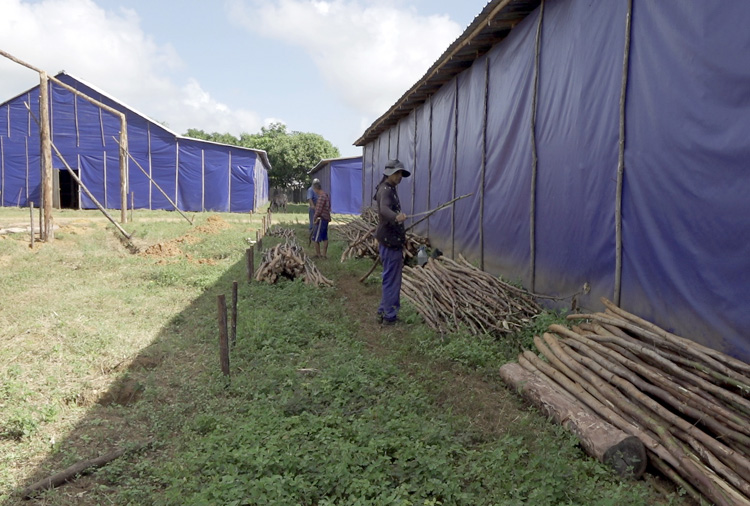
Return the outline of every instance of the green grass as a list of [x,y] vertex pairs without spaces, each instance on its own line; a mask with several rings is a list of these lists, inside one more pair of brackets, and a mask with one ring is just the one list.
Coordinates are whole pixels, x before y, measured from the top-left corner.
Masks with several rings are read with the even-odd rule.
[[[147,439],[154,442],[146,449],[118,459],[92,475],[43,494],[40,504],[225,505],[261,504],[302,505],[654,505],[658,496],[643,482],[622,482],[602,465],[584,456],[572,435],[527,408],[498,381],[495,369],[531,344],[531,337],[561,316],[545,313],[525,332],[504,341],[459,333],[441,338],[431,333],[408,303],[401,314],[407,323],[397,331],[368,334],[353,306],[355,294],[285,280],[273,285],[246,282],[244,254],[259,225],[259,216],[221,215],[230,227],[202,234],[172,213],[136,212],[136,222],[125,226],[142,246],[192,237],[179,243],[180,255],[157,257],[134,255],[123,246],[114,229],[90,212],[63,213],[88,224],[61,226],[56,241],[30,250],[23,235],[0,239],[0,289],[4,295],[0,325],[0,502],[15,505],[15,490],[78,461]],[[237,343],[231,352],[231,380],[220,375],[216,327],[217,295],[230,296],[232,281],[239,281]],[[328,278],[359,277],[371,266],[368,260],[338,263],[343,245],[333,239],[323,271]],[[307,219],[290,213],[273,217],[288,219],[303,238]],[[377,274],[362,286],[362,293],[378,288]],[[196,226],[208,225],[208,215],[196,215]],[[21,211],[0,210],[0,220],[13,219],[6,214]],[[101,402],[126,392],[117,403]],[[660,502],[680,504],[678,496]],[[277,240],[266,236],[264,247]]]

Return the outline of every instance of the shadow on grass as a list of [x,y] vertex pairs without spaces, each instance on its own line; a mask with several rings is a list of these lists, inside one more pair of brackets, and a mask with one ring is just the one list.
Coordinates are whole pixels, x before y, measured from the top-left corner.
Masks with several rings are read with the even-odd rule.
[[[243,341],[252,330],[256,310],[275,298],[273,305],[278,306],[284,290],[295,285],[287,280],[273,286],[248,280],[247,261],[244,255],[241,260],[232,264],[215,283],[204,287],[203,292],[167,323],[149,345],[133,356],[105,372],[117,378],[106,392],[81,392],[64,401],[76,408],[86,407],[86,415],[60,439],[52,443],[48,455],[2,505],[80,505],[110,503],[108,497],[118,497],[120,487],[134,489],[134,504],[141,504],[159,484],[146,482],[136,483],[141,477],[140,468],[169,459],[170,453],[174,451],[173,443],[186,424],[205,411],[213,396],[222,396],[228,379],[221,374],[219,350],[218,295],[225,295],[230,333],[232,326],[232,284],[237,281],[237,341]],[[127,451],[99,469],[87,468],[63,485],[50,489],[46,482],[43,491],[34,493],[27,501],[22,499],[27,488],[73,466],[111,453],[117,450]],[[255,268],[261,263],[261,251],[255,246],[253,252]],[[232,375],[240,375],[244,372],[234,362],[230,361]],[[263,248],[280,240],[269,236],[263,239]],[[303,236],[306,231],[305,225],[292,225]],[[177,286],[182,280],[176,278],[167,280]]]

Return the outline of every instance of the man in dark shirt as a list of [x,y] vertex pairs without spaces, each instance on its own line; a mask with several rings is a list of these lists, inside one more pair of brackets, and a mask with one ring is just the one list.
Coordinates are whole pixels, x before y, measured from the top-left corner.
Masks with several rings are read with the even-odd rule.
[[[329,195],[323,190],[320,182],[315,182],[313,186],[317,199],[313,217],[313,238],[315,245],[316,257],[327,258],[328,234],[328,224],[331,220],[331,203]],[[321,243],[322,245],[322,255],[321,252]]]
[[383,178],[376,188],[375,201],[379,219],[375,234],[379,244],[379,254],[383,266],[382,281],[382,298],[377,312],[378,318],[384,325],[395,324],[398,320],[397,315],[400,308],[400,293],[404,261],[402,251],[406,236],[404,224],[406,216],[401,210],[396,187],[404,177],[412,175],[399,160],[389,160],[385,166]]

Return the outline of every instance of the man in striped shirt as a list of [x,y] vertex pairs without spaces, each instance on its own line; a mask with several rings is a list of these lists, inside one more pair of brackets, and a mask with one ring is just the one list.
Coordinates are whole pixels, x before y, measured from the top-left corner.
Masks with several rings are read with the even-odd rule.
[[[328,233],[328,224],[331,220],[331,203],[329,195],[323,190],[320,182],[313,183],[313,189],[317,196],[317,200],[313,220],[314,226],[312,235],[315,245],[316,257],[327,259]],[[321,243],[322,245],[322,255],[321,252]]]

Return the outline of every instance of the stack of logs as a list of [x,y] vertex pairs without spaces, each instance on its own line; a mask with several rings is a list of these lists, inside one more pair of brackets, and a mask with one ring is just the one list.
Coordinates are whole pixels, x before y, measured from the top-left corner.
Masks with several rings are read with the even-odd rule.
[[528,325],[531,318],[541,312],[541,308],[529,293],[477,268],[467,261],[463,256],[459,255],[458,262],[442,256],[435,259],[430,258],[424,266],[405,267],[402,276],[402,294],[412,303],[428,325],[434,330],[441,333],[453,332],[463,325],[474,334],[490,333],[496,335],[511,334]]
[[[337,232],[342,235],[349,244],[342,253],[341,262],[354,258],[371,258],[376,259],[380,256],[378,242],[374,235],[378,219],[376,212],[371,208],[367,208],[358,218],[336,228]],[[429,239],[407,231],[404,252],[407,258],[415,256],[422,245],[429,246]]]
[[299,277],[307,284],[333,286],[333,281],[323,276],[301,246],[293,239],[288,239],[272,247],[264,250],[261,263],[255,273],[255,280],[273,284],[281,277],[292,279]]
[[[750,399],[750,365],[662,329],[602,299],[607,309],[604,313],[569,315],[569,319],[586,321],[569,329],[560,325],[552,325],[542,338],[536,337],[534,342],[546,361],[529,351],[519,355],[519,364],[506,364],[501,369],[501,376],[549,414],[562,414],[564,403],[571,403],[569,409],[578,414],[585,413],[601,424],[615,426],[608,434],[621,433],[624,440],[636,436],[648,450],[648,458],[654,467],[681,487],[699,503],[706,499],[718,505],[750,505]],[[584,428],[592,422],[579,423],[563,414],[557,421],[570,427],[581,439],[585,450],[604,461],[601,443],[597,454],[597,435]],[[642,470],[646,465],[638,463],[638,455],[626,456],[628,448],[619,448],[619,452],[629,466]]]

